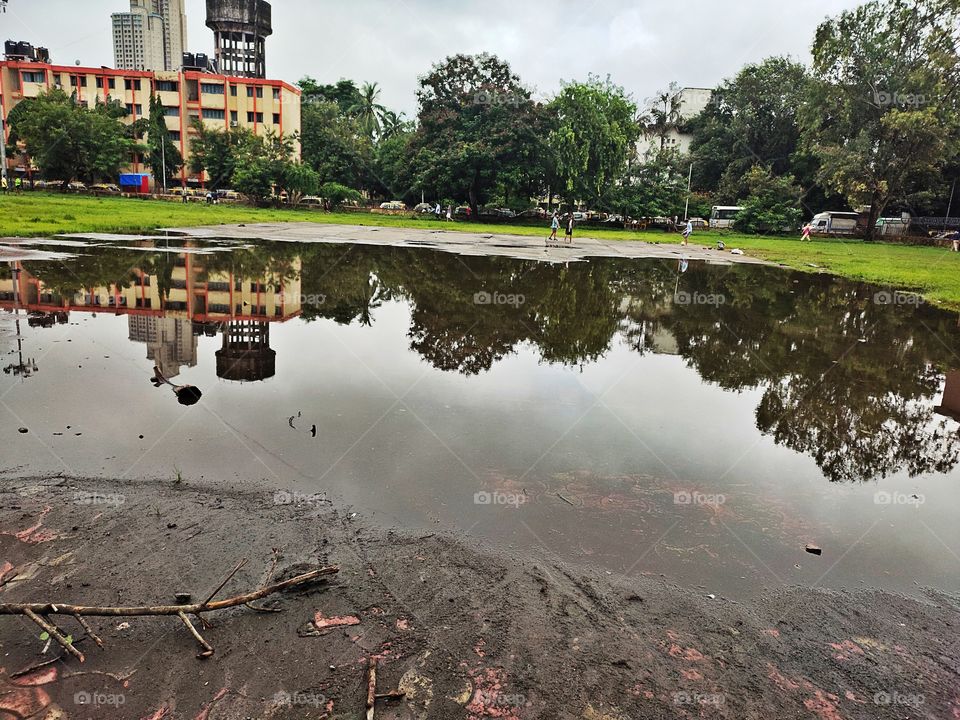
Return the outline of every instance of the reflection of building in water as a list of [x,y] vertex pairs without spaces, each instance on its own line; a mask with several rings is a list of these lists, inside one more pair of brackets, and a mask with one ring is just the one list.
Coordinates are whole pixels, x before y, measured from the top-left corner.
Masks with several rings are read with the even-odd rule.
[[937,413],[954,419],[960,422],[960,370],[956,370],[947,372],[944,393],[941,405],[935,409]]
[[269,347],[269,324],[261,321],[232,321],[223,328],[223,341],[222,348],[216,352],[217,364],[217,376],[226,380],[241,381],[260,381],[274,376],[276,371],[276,352]]
[[194,335],[191,320],[183,318],[130,315],[128,319],[129,327],[129,340],[136,342],[141,342],[147,344],[147,359],[152,360],[166,378],[177,377],[183,364],[193,368],[197,363],[197,339]]
[[[147,344],[147,354],[168,378],[176,376],[183,364],[193,368],[197,362],[197,336],[224,333],[223,346],[217,353],[218,376],[232,380],[262,380],[275,375],[275,352],[269,348],[269,322],[284,322],[301,314],[300,258],[288,260],[283,273],[267,271],[255,278],[228,270],[207,269],[204,255],[180,252],[165,271],[146,272],[136,268],[128,285],[115,284],[86,288],[70,294],[61,294],[18,266],[11,278],[0,278],[0,309],[25,309],[30,313],[31,325],[47,326],[66,321],[68,312],[95,312],[129,316],[130,340]],[[156,256],[149,256],[149,262],[160,264]]]

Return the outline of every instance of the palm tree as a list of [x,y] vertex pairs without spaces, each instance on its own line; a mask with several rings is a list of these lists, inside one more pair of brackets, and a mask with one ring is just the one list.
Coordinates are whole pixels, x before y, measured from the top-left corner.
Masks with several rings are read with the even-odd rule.
[[350,110],[350,114],[356,118],[364,132],[371,138],[379,134],[381,126],[380,121],[381,115],[387,111],[378,101],[380,90],[377,83],[365,83],[360,88],[360,98]]
[[385,140],[390,138],[407,130],[408,126],[408,122],[404,119],[404,113],[399,113],[389,110],[384,110],[381,114],[380,118],[381,128],[379,138],[381,140]]
[[659,92],[649,101],[650,105],[646,114],[639,119],[644,133],[647,137],[658,137],[660,141],[660,151],[664,150],[670,131],[678,128],[684,120],[681,113],[682,105],[682,91],[675,82],[671,82],[667,89]]

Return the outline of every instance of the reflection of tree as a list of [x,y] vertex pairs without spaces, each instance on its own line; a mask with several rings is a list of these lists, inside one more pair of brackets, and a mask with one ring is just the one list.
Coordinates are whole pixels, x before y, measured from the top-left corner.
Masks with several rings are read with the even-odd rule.
[[[839,481],[866,480],[904,470],[912,475],[951,470],[960,458],[960,439],[933,418],[931,399],[938,393],[944,370],[957,364],[956,317],[932,308],[874,303],[874,288],[815,275],[789,274],[774,268],[693,265],[681,275],[675,263],[601,259],[563,266],[493,257],[465,257],[410,248],[266,243],[201,257],[206,272],[231,270],[235,276],[278,283],[294,275],[299,254],[304,319],[371,325],[378,307],[394,299],[410,305],[410,348],[438,369],[470,375],[484,372],[528,342],[545,362],[579,365],[599,359],[617,336],[635,352],[675,352],[706,381],[728,390],[761,389],[762,397],[756,412],[756,427],[783,445],[812,456],[828,478]],[[31,263],[28,270],[56,288],[71,291],[129,281],[138,270],[169,280],[177,255],[91,248],[87,254],[63,263]],[[718,305],[680,304],[674,292],[723,298]],[[515,304],[477,301],[481,293],[523,299]]]

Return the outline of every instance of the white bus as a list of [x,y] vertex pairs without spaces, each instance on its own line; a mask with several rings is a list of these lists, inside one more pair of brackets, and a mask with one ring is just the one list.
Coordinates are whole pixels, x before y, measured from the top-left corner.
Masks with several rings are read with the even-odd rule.
[[710,229],[722,229],[731,228],[738,213],[745,208],[738,206],[713,206],[709,223]]

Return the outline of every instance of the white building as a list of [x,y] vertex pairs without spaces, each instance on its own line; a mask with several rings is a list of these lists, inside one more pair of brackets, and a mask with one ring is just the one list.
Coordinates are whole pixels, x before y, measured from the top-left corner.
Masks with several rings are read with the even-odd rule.
[[115,61],[117,69],[127,69],[147,71],[175,71],[180,69],[186,45],[186,18],[184,12],[183,0],[130,0],[130,11],[112,14]]
[[[713,97],[713,90],[706,88],[684,88],[678,91],[679,99],[679,115],[682,123],[691,120],[708,107]],[[683,155],[689,152],[693,136],[675,129],[671,129],[666,133],[664,149],[676,149]],[[660,150],[661,138],[657,136],[644,136],[638,144],[638,153],[641,158],[645,157],[648,152]]]

